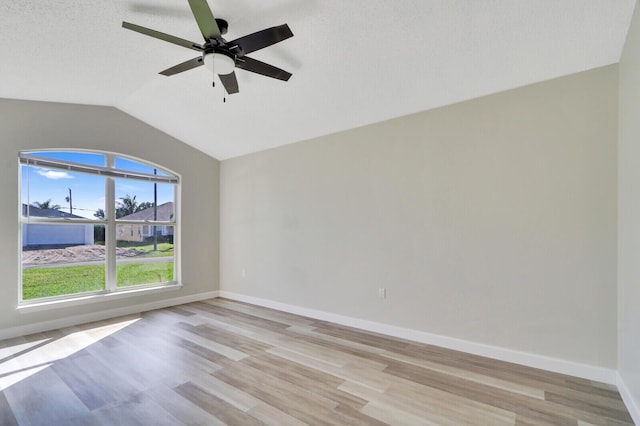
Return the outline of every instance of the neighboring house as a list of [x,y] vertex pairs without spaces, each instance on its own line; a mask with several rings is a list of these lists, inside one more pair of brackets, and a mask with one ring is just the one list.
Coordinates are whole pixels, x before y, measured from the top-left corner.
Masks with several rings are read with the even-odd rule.
[[[55,224],[31,223],[24,223],[22,226],[22,247],[44,246],[94,245],[94,226],[91,224],[74,224],[72,223],[63,225]],[[85,219],[85,218],[55,209],[41,209],[32,205],[22,204],[22,210],[23,216],[42,218],[56,218]]]
[[[151,207],[120,218],[117,220],[130,221],[169,221],[173,220],[174,212],[174,202],[168,202],[157,206],[156,216],[154,219],[154,208]],[[119,224],[117,227],[116,236],[117,240],[126,241],[141,242],[154,236],[154,224]],[[174,231],[174,226],[163,226],[157,225],[155,228],[155,233],[159,236],[163,237],[172,236]]]

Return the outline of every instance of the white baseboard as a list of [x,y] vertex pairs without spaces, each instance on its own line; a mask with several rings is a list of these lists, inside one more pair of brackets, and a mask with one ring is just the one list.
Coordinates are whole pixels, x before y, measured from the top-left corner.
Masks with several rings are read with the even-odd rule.
[[633,420],[636,425],[640,425],[640,401],[635,401],[632,395],[623,380],[619,373],[617,373],[617,386],[620,394]]
[[617,381],[615,370],[583,364],[561,359],[478,343],[401,327],[351,317],[274,301],[225,291],[219,291],[221,297],[275,309],[282,311],[387,335],[473,354],[531,367],[615,385]]
[[299,315],[396,337],[447,348],[509,362],[591,380],[617,385],[624,400],[635,422],[640,425],[640,411],[621,378],[615,370],[578,363],[560,359],[503,348],[425,332],[337,314],[225,291],[211,291],[192,295],[179,297],[80,315],[62,318],[55,320],[2,329],[0,333],[0,340],[122,316],[219,297],[245,302]]
[[121,308],[98,311],[93,313],[61,318],[59,319],[2,329],[0,331],[0,340],[41,332],[83,324],[147,311],[188,303],[219,297],[219,291],[211,291],[192,295],[178,297],[134,305]]

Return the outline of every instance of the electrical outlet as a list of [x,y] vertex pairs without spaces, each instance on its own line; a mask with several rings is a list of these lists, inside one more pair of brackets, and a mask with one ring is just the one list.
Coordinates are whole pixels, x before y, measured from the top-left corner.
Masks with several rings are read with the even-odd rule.
[[379,288],[379,293],[378,291],[379,298],[384,299],[386,299],[386,288]]

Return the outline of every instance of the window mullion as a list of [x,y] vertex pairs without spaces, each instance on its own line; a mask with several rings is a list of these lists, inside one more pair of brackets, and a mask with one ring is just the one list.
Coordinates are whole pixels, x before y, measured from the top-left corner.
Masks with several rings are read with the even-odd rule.
[[[105,214],[107,221],[105,236],[106,254],[106,291],[114,291],[117,287],[116,250],[117,243],[116,240],[115,199],[115,180],[111,177],[105,177]],[[115,159],[113,155],[106,155],[107,167],[114,167],[115,163]]]

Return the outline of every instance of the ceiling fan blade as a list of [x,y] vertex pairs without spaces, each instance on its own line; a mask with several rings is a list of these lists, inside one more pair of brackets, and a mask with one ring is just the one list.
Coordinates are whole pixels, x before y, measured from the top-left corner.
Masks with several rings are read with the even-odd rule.
[[197,51],[202,51],[204,47],[199,44],[177,37],[154,30],[134,24],[127,22],[122,21],[122,27],[139,33],[159,39],[165,41]]
[[191,9],[196,21],[205,40],[207,41],[213,38],[221,38],[221,32],[210,8],[206,0],[188,0]]
[[200,55],[199,57],[194,58],[179,64],[178,64],[159,73],[166,76],[171,76],[203,65],[203,59]]
[[288,81],[292,74],[269,64],[245,56],[236,58],[236,67],[241,69],[284,81]]
[[282,25],[269,28],[241,37],[230,42],[229,45],[238,45],[245,55],[277,43],[293,36],[292,32],[287,24]]
[[219,76],[222,83],[225,89],[228,94],[234,94],[239,92],[238,82],[236,77],[235,72],[232,72],[228,74],[220,74]]

